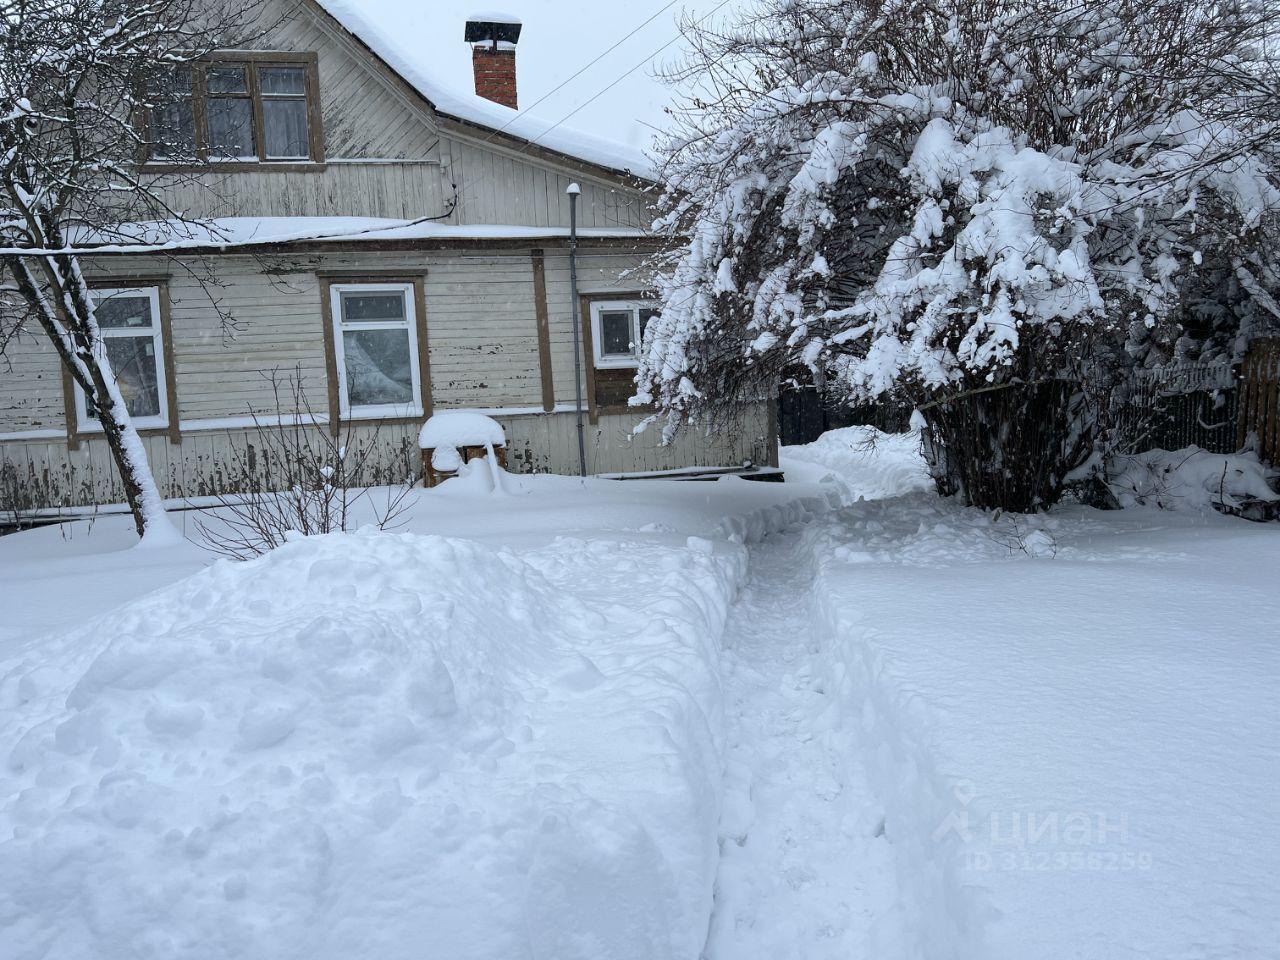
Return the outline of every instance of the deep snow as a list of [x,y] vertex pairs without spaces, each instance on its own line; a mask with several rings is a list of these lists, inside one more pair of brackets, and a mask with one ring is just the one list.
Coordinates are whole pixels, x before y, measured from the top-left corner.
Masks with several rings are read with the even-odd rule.
[[[1064,505],[1046,517],[992,517],[924,493],[850,505],[806,531],[817,573],[813,588],[823,685],[857,715],[859,752],[885,815],[907,940],[885,955],[933,958],[1254,958],[1275,955],[1280,939],[1280,906],[1273,892],[1280,842],[1274,826],[1276,784],[1280,782],[1280,598],[1274,581],[1280,565],[1280,528],[1202,512],[1167,512],[1148,507],[1108,513]],[[827,435],[824,449],[790,451],[828,462],[841,437]]]
[[479,469],[414,497],[402,531],[301,540],[251,564],[217,563],[194,546],[126,550],[128,517],[0,538],[0,598],[11,613],[0,640],[0,936],[7,957],[344,956],[792,958],[1256,958],[1275,954],[1280,915],[1272,890],[1280,846],[1272,821],[1280,772],[1278,529],[1203,511],[1138,508],[1110,514],[1067,505],[1043,517],[991,516],[933,496],[913,439],[853,428],[783,452],[789,484],[634,482],[505,477],[498,497]]
[[435,956],[688,957],[702,944],[713,864],[721,749],[715,643],[741,555],[567,539],[523,555],[431,536],[366,534],[300,540],[250,564],[223,563],[0,666],[6,768],[0,851],[0,919],[8,957],[417,957],[428,942]]
[[[739,482],[642,484],[506,476],[503,496],[489,494],[484,471],[472,471],[414,499],[406,527],[446,530],[486,540],[376,531],[297,540],[248,564],[223,561],[66,630],[15,630],[0,651],[0,941],[12,958],[255,958],[394,957],[685,958],[698,955],[705,939],[716,867],[725,728],[716,659],[724,618],[747,568],[744,543],[828,508],[821,488]],[[153,586],[191,571],[200,554],[170,551],[170,566],[153,565],[157,550],[91,551],[117,534],[105,518],[71,550],[52,530],[16,535],[3,542],[10,595],[37,598],[23,557],[43,552],[45,603],[24,614],[30,624],[80,620],[150,581]],[[81,593],[76,578],[90,574],[122,588]]]
[[[412,491],[392,531],[476,539],[497,546],[531,547],[545,545],[561,535],[589,538],[651,539],[681,548],[687,536],[724,537],[727,523],[741,535],[762,535],[758,527],[738,529],[744,522],[759,523],[760,511],[797,500],[825,499],[832,494],[817,483],[791,484],[751,483],[730,476],[713,483],[657,481],[625,482],[541,475],[503,477],[504,497],[493,497],[482,470],[472,478],[458,478],[430,491]],[[0,629],[0,658],[5,655],[6,643],[55,629],[72,627],[132,599],[187,576],[214,562],[214,557],[200,548],[200,522],[208,523],[207,512],[173,512],[173,521],[190,541],[170,548],[138,551],[131,517],[105,514],[94,519],[48,526],[0,538]],[[375,491],[355,505],[355,524],[372,522],[373,508],[386,504],[386,491]]]

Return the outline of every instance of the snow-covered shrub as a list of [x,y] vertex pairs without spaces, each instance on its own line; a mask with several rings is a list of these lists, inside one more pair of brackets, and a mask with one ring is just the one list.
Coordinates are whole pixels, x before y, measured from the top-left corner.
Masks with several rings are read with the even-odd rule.
[[1165,509],[1198,510],[1217,509],[1232,513],[1247,512],[1250,505],[1272,503],[1280,499],[1272,485],[1280,476],[1267,467],[1252,453],[1224,455],[1214,454],[1197,447],[1189,447],[1176,451],[1154,450],[1135,455],[1115,457],[1108,465],[1107,480],[1109,488],[1121,506],[1149,505]]
[[1067,474],[1093,453],[1093,416],[1114,367],[1171,352],[1186,338],[1188,307],[1214,321],[1212,276],[1233,278],[1217,319],[1275,312],[1267,235],[1280,201],[1272,182],[1275,96],[1267,79],[1278,12],[1261,2],[1140,4],[1129,0],[895,0],[771,0],[727,28],[690,27],[694,53],[679,77],[696,90],[663,148],[668,188],[660,226],[674,242],[659,262],[663,310],[646,335],[635,402],[658,402],[668,428],[772,388],[783,369],[802,364],[825,390],[854,399],[905,394],[924,414],[941,487],[980,505],[1032,510],[1057,500]]

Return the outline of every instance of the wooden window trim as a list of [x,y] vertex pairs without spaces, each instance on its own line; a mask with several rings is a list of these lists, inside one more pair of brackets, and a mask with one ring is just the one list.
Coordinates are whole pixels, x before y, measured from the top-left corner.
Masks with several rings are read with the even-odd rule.
[[592,304],[603,301],[640,300],[652,298],[652,291],[627,290],[579,294],[582,341],[582,358],[585,368],[585,384],[588,414],[590,423],[597,424],[601,414],[611,415],[648,409],[643,407],[613,406],[600,407],[597,402],[595,355],[592,327]]
[[[167,426],[138,429],[142,437],[166,436],[172,445],[181,445],[181,419],[176,381],[177,375],[174,357],[169,279],[168,275],[129,274],[91,279],[85,282],[90,290],[156,287],[159,305],[162,360],[165,367],[165,394],[168,416]],[[63,366],[62,375],[67,442],[69,451],[79,450],[84,440],[103,438],[102,431],[81,430],[76,395],[77,387],[69,371]]]
[[[272,171],[277,172],[317,172],[325,168],[324,135],[318,68],[318,56],[315,52],[253,51],[216,51],[191,65],[193,78],[193,118],[199,162],[191,164],[144,160],[145,172],[162,173],[219,171],[224,172]],[[273,65],[301,65],[304,69],[306,107],[308,121],[309,159],[291,158],[276,160],[266,158],[265,125],[258,73],[260,67]],[[206,71],[209,66],[244,66],[246,73],[247,97],[251,103],[257,160],[209,160],[207,104],[209,100]],[[150,128],[150,116],[143,117],[144,135]]]
[[330,432],[336,436],[344,419],[342,415],[337,361],[336,332],[332,304],[332,286],[337,285],[370,284],[409,284],[413,291],[419,374],[419,399],[423,413],[421,417],[384,417],[354,416],[346,418],[349,422],[372,422],[390,425],[405,425],[423,422],[432,415],[433,405],[430,368],[430,352],[425,294],[425,272],[367,270],[358,272],[320,271],[316,273],[319,282],[325,358]]

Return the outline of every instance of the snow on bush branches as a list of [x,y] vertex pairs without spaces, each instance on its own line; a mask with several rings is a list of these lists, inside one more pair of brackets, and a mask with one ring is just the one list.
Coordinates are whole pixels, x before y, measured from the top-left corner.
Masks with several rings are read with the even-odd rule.
[[668,417],[668,429],[725,401],[756,395],[784,370],[800,365],[845,396],[867,399],[896,388],[924,398],[1021,378],[1053,377],[1102,332],[1129,341],[1131,354],[1154,342],[1174,343],[1189,277],[1213,261],[1273,307],[1250,254],[1280,203],[1271,181],[1274,101],[1266,58],[1277,15],[1258,3],[953,0],[767,0],[759,11],[721,30],[691,26],[692,56],[676,77],[695,90],[663,148],[667,188],[660,226],[675,242],[660,262],[663,311],[646,340],[636,403],[657,401]]

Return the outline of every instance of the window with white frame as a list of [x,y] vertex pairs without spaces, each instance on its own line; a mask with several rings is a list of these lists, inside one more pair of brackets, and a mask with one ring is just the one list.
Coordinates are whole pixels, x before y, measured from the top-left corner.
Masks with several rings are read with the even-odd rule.
[[344,417],[406,417],[422,415],[414,287],[412,283],[343,283],[330,286],[340,411]]
[[613,301],[594,301],[591,305],[592,336],[594,352],[594,360],[596,368],[624,368],[637,366],[645,330],[650,320],[658,314],[658,310],[650,302],[633,300],[617,300]]
[[[169,416],[159,292],[157,286],[92,290],[96,319],[104,342],[108,365],[134,425],[139,428],[168,427]],[[76,385],[76,405],[80,428],[87,430],[101,429],[96,404]]]

